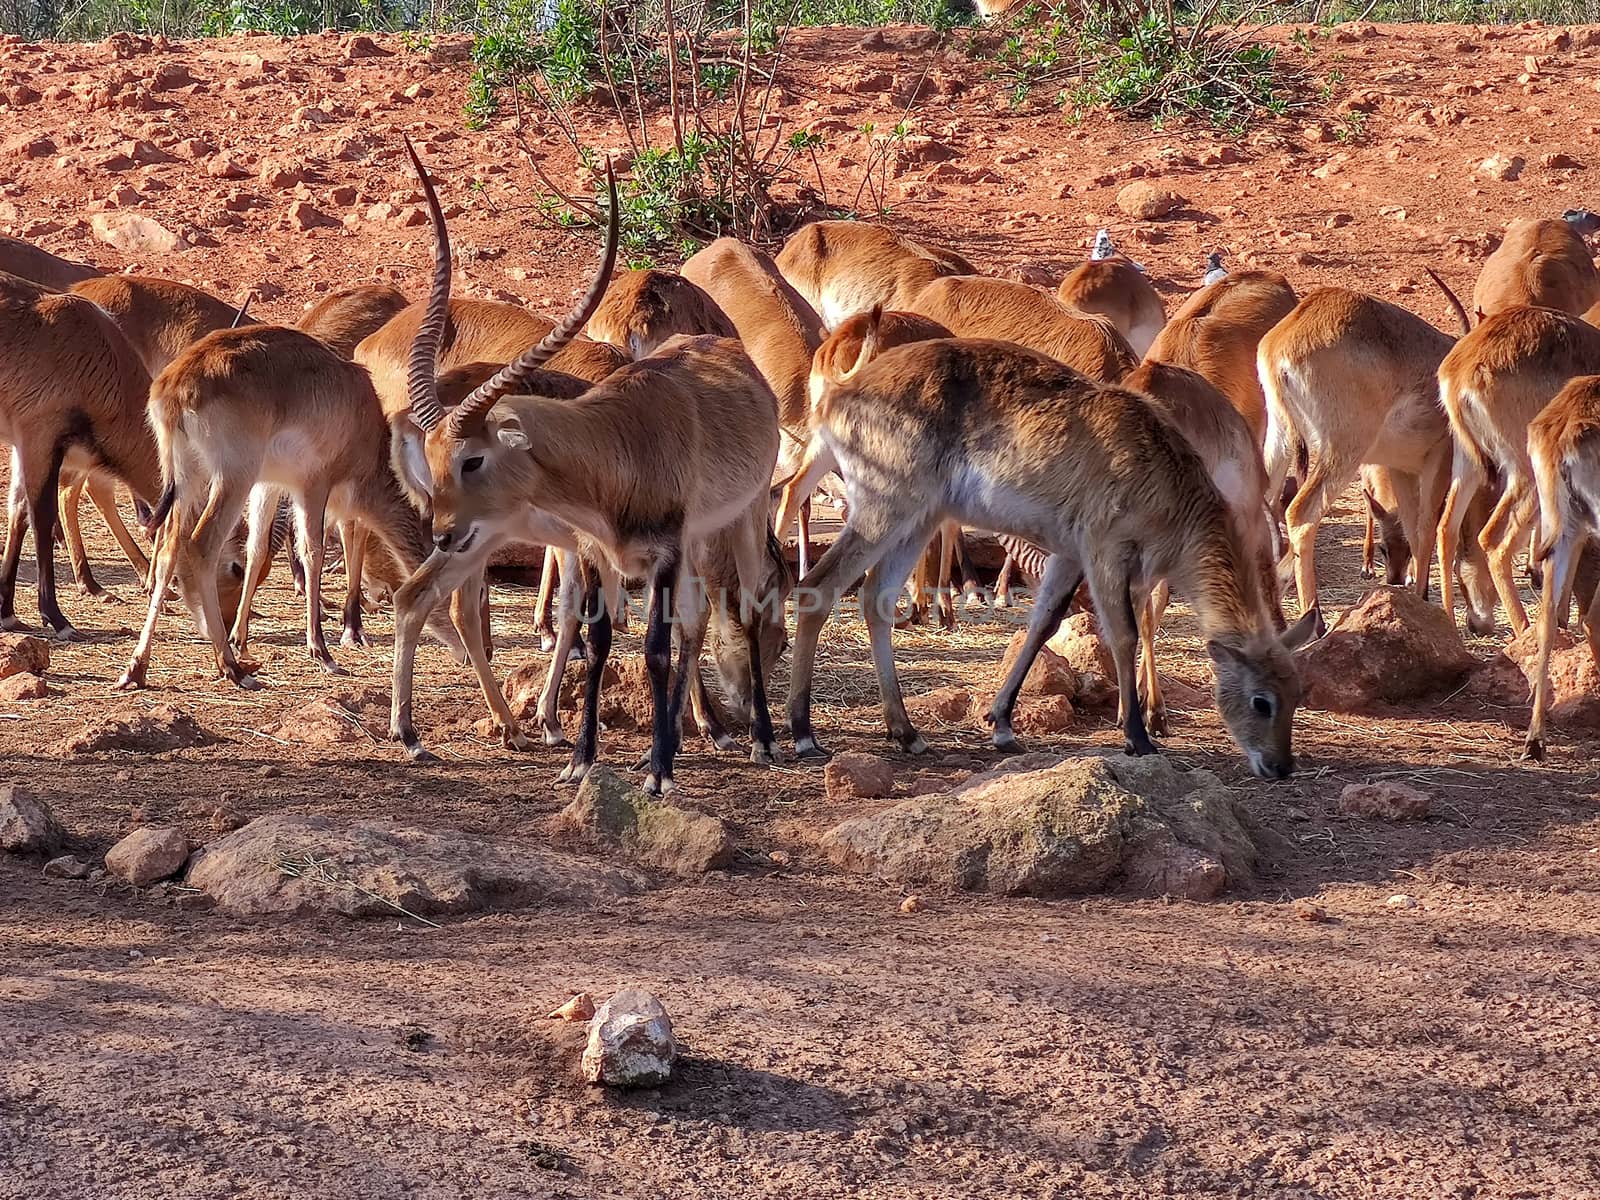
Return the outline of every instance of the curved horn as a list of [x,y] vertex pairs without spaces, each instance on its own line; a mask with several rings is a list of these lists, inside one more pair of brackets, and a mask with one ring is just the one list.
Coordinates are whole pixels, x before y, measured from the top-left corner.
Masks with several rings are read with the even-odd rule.
[[1443,294],[1454,311],[1460,324],[1463,336],[1471,332],[1472,326],[1467,313],[1461,301],[1453,291],[1432,268],[1423,268]]
[[255,292],[251,291],[246,297],[243,303],[238,309],[230,328],[237,328],[244,324],[247,316],[250,303],[255,299]]
[[609,285],[617,254],[620,224],[620,209],[614,172],[608,157],[607,164],[607,184],[610,208],[603,259],[586,294],[564,320],[536,346],[526,351],[478,388],[449,415],[451,435],[459,437],[468,423],[483,416],[504,396],[512,393],[524,383],[531,372],[547,361],[569,342],[585,325],[598,307]]
[[440,424],[444,416],[437,385],[437,359],[448,314],[451,279],[451,252],[445,220],[434,187],[409,138],[403,135],[404,144],[418,176],[430,214],[434,235],[434,270],[426,310],[412,343],[408,367],[408,401],[412,419],[425,431],[430,432]]

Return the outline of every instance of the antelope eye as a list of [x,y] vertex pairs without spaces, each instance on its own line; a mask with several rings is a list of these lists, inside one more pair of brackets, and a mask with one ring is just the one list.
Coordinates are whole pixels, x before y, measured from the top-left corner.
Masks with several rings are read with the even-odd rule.
[[484,462],[484,457],[480,455],[476,456],[472,456],[464,460],[462,464],[462,474],[474,472],[480,469]]
[[1271,696],[1259,694],[1251,697],[1251,707],[1256,714],[1269,718],[1274,714],[1275,706]]

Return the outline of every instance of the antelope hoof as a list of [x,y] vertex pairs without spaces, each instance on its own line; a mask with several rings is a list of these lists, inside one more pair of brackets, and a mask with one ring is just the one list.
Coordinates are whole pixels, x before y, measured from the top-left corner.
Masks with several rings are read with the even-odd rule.
[[1152,735],[1165,737],[1169,734],[1169,725],[1166,709],[1162,707],[1156,709],[1149,714],[1147,721],[1147,728]]
[[587,775],[592,765],[591,763],[580,763],[575,761],[570,763],[558,774],[557,783],[578,785]]
[[1469,632],[1479,636],[1493,636],[1496,631],[1496,624],[1492,615],[1487,617],[1473,613],[1469,613],[1466,624]]
[[313,650],[311,657],[324,672],[331,675],[340,676],[347,675],[348,671],[342,667],[325,651],[319,654]]
[[544,653],[549,653],[554,650],[556,643],[555,635],[549,631],[540,631],[540,650]]
[[533,749],[533,743],[517,729],[501,729],[501,736],[502,746],[507,749],[526,752]]
[[910,755],[921,755],[927,753],[929,749],[928,745],[922,737],[913,730],[907,730],[902,732],[890,731],[887,735],[889,739],[899,745],[904,752]]
[[723,752],[731,751],[737,749],[737,743],[726,731],[718,730],[702,729],[701,733],[705,740],[717,750]]
[[409,761],[417,763],[436,763],[440,761],[436,755],[427,749],[419,741],[411,741],[405,747]]
[[753,741],[750,753],[750,762],[755,765],[762,766],[774,766],[779,760],[779,752],[776,744],[763,744]]
[[1125,740],[1124,752],[1128,757],[1143,757],[1159,753],[1158,747],[1147,735],[1137,739],[1130,737]]
[[145,689],[147,685],[146,676],[147,669],[145,664],[137,662],[130,662],[124,673],[113,686],[114,691],[128,692]]
[[832,757],[832,753],[819,745],[814,738],[809,736],[795,740],[795,755],[798,760],[807,760],[826,761]]
[[346,627],[341,635],[340,644],[344,647],[353,649],[362,648],[369,648],[372,644],[371,640],[362,629]]
[[999,609],[1004,609],[1009,608],[1011,603],[1009,593],[997,592],[994,596],[992,603],[994,608]]
[[54,631],[52,635],[54,640],[65,643],[80,642],[87,640],[85,636],[69,623]]
[[9,632],[27,632],[28,626],[15,615],[0,618],[0,629]]
[[541,736],[544,746],[561,746],[570,744],[558,722],[552,724],[541,724]]
[[1362,579],[1371,580],[1376,578],[1376,573],[1373,567],[1369,565],[1363,565],[1360,569],[1359,575]]
[[1522,757],[1524,761],[1537,762],[1544,762],[1546,758],[1545,746],[1542,738],[1536,737],[1530,737],[1526,740]]
[[655,774],[647,775],[642,788],[648,794],[658,796],[666,796],[676,790],[676,784],[670,776],[658,778]]

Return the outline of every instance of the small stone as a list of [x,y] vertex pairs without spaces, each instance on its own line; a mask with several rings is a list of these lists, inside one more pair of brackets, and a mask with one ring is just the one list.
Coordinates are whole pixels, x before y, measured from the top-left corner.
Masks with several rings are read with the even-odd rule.
[[1328,919],[1328,913],[1323,906],[1310,900],[1302,899],[1295,903],[1292,911],[1295,919],[1311,923],[1325,923]]
[[225,150],[212,156],[206,163],[207,174],[213,177],[225,179],[240,179],[248,177],[250,173],[238,160],[234,155]]
[[91,871],[90,865],[71,855],[65,855],[52,859],[44,865],[43,873],[46,878],[81,880],[88,878]]
[[1138,220],[1158,220],[1170,215],[1183,206],[1186,200],[1178,194],[1144,180],[1137,180],[1123,187],[1117,194],[1116,203],[1124,214]]
[[65,835],[49,806],[43,801],[12,783],[0,784],[0,849],[15,855],[53,855],[60,847]]
[[923,911],[924,905],[920,896],[914,894],[904,898],[899,905],[899,912],[906,915],[911,915]]
[[1476,169],[1477,173],[1487,178],[1498,181],[1514,181],[1519,177],[1525,165],[1525,161],[1521,156],[1497,154],[1478,162]]
[[46,639],[28,635],[0,634],[0,680],[22,674],[42,675],[47,673],[51,659],[50,645]]
[[304,232],[319,228],[341,227],[341,222],[317,209],[311,203],[304,201],[296,201],[288,208],[288,219],[292,228]]
[[134,254],[153,253],[157,254],[174,253],[189,249],[190,244],[184,237],[151,218],[131,212],[119,211],[107,213],[94,213],[89,216],[90,229],[97,238],[119,250]]
[[15,702],[39,700],[48,697],[48,688],[44,679],[34,674],[24,673],[0,680],[0,702]]
[[616,1087],[653,1087],[668,1083],[678,1054],[670,1018],[658,998],[642,988],[627,988],[613,995],[596,1013],[590,1022],[588,1042],[581,1059],[581,1071],[586,1082]]
[[27,84],[18,84],[4,92],[5,101],[13,108],[18,108],[38,102],[42,97],[40,92]]
[[391,52],[381,49],[370,36],[363,34],[354,34],[345,38],[342,44],[345,59],[352,62],[361,59],[393,56]]
[[769,860],[777,867],[782,868],[786,868],[792,865],[793,857],[788,851],[779,849],[771,851],[768,855]]
[[277,190],[288,190],[305,178],[303,169],[297,164],[268,159],[262,162],[258,174],[263,186]]
[[1557,152],[1544,155],[1541,159],[1541,164],[1544,168],[1549,169],[1582,170],[1584,166],[1582,161],[1569,154],[1562,152]]
[[546,1019],[560,1020],[569,1022],[588,1021],[594,1017],[596,1009],[590,993],[583,992],[575,995],[555,1010],[548,1014]]
[[[1023,682],[1020,694],[1033,697],[1048,696],[1072,697],[1078,693],[1077,674],[1067,660],[1047,645],[1041,647]],[[1026,641],[1027,629],[1019,629],[1010,639],[997,676],[997,686],[1009,678]]]
[[189,855],[189,842],[182,829],[172,826],[138,829],[127,835],[114,845],[106,857],[106,868],[112,874],[134,886],[144,886],[176,874],[183,866]]
[[1338,800],[1338,810],[1343,815],[1351,817],[1396,822],[1424,820],[1429,814],[1431,799],[1429,795],[1407,785],[1386,781],[1369,784],[1351,784],[1344,788]]
[[1033,737],[1064,732],[1074,726],[1076,714],[1072,701],[1067,695],[1051,695],[1020,698],[1013,714],[1013,726],[1016,732],[1024,736]]
[[874,799],[890,796],[894,789],[894,765],[887,760],[877,756],[858,753],[840,753],[829,761],[823,773],[827,798],[831,800]]
[[1419,907],[1419,902],[1412,896],[1405,894],[1393,894],[1385,902],[1387,908],[1394,910],[1409,910]]
[[343,185],[331,189],[328,195],[328,202],[338,207],[349,207],[357,201],[359,193],[355,186]]
[[21,134],[6,140],[1,148],[7,157],[18,157],[28,159],[49,157],[57,153],[57,144],[47,136],[28,134]]
[[971,693],[962,688],[951,686],[937,689],[912,699],[908,705],[920,722],[930,720],[943,724],[952,724],[965,720],[971,709],[973,698]]

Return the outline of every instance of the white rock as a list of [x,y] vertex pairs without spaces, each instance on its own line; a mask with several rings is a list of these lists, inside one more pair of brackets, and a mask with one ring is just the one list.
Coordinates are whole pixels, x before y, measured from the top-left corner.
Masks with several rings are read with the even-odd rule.
[[1406,894],[1396,894],[1390,896],[1386,902],[1386,906],[1391,909],[1402,910],[1415,909],[1420,905],[1415,898]]
[[588,1042],[581,1059],[582,1075],[587,1082],[620,1087],[649,1087],[664,1084],[670,1077],[677,1053],[670,1017],[655,996],[642,988],[627,988],[613,995],[596,1013],[590,1024]]

